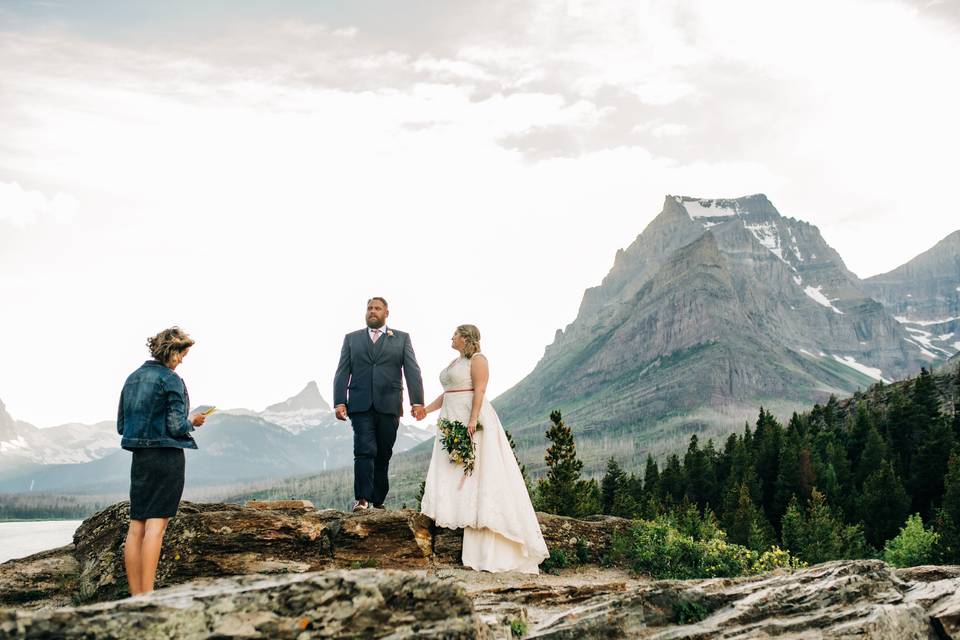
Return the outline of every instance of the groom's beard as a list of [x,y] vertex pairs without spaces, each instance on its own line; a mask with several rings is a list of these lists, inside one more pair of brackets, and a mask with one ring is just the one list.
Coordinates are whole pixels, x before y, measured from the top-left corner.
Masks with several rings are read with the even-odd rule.
[[379,329],[383,327],[385,323],[383,320],[375,319],[371,319],[367,318],[367,327],[370,329]]

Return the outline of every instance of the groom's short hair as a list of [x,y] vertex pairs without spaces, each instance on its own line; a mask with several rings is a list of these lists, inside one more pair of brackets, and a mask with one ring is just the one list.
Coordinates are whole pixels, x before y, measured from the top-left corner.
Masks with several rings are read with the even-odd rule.
[[383,304],[384,308],[389,308],[389,306],[385,298],[378,296],[374,296],[368,300],[368,306],[372,301],[376,300],[380,301]]

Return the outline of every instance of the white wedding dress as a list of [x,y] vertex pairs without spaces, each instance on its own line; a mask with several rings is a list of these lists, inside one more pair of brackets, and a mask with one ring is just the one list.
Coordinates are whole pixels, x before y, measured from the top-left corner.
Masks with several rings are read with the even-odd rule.
[[[485,397],[478,419],[482,427],[474,436],[476,459],[473,473],[465,477],[463,465],[451,463],[437,436],[425,484],[421,512],[434,520],[437,526],[464,529],[462,560],[464,565],[474,569],[493,572],[516,571],[534,574],[539,573],[538,566],[549,554],[523,478],[511,447],[493,407]],[[461,356],[441,372],[440,380],[445,392],[439,418],[468,424],[474,395],[471,390],[470,359]]]

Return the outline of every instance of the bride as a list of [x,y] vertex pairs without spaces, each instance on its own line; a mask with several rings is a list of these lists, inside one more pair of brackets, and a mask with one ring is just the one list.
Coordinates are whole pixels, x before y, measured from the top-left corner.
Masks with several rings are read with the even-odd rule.
[[439,374],[444,393],[424,409],[428,413],[440,409],[440,419],[465,423],[474,443],[476,458],[473,474],[465,475],[463,465],[450,462],[447,451],[442,447],[438,431],[425,484],[421,512],[434,520],[437,526],[464,529],[462,561],[466,567],[493,572],[515,571],[537,574],[539,565],[549,554],[516,459],[495,410],[485,396],[489,373],[487,359],[480,352],[480,332],[474,325],[461,325],[454,332],[451,346],[461,355]]

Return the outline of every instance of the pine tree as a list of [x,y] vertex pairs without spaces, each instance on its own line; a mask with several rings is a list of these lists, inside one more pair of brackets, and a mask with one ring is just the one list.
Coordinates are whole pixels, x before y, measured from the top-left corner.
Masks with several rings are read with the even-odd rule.
[[[856,466],[856,473],[854,479],[856,490],[860,491],[866,478],[881,468],[886,457],[886,445],[876,428],[872,426],[869,429],[864,446],[864,449],[858,457],[858,462]],[[898,523],[902,522],[902,518]]]
[[686,496],[702,510],[704,509],[716,493],[716,480],[714,467],[710,455],[706,449],[701,450],[698,445],[698,439],[695,433],[691,437],[687,452],[684,458],[683,469],[683,475],[686,479]]
[[938,512],[936,527],[941,537],[943,561],[952,564],[960,563],[960,451],[956,450],[951,456],[948,465],[948,470],[944,481],[945,489],[942,504]]
[[940,421],[942,416],[940,408],[940,398],[932,375],[926,368],[922,368],[920,376],[915,380],[912,399],[914,420],[918,434],[922,436],[933,426]]
[[954,392],[953,415],[953,429],[955,441],[960,442],[960,365],[958,365],[957,370],[954,375]]
[[755,466],[761,486],[762,495],[760,505],[768,519],[772,521],[778,520],[775,505],[776,482],[779,472],[779,464],[780,450],[783,445],[783,428],[771,413],[761,407],[754,434],[754,454]]
[[912,501],[911,511],[919,514],[925,520],[930,520],[934,505],[940,502],[944,492],[944,478],[947,472],[950,453],[954,446],[954,438],[952,428],[941,418],[927,430],[925,437],[914,454],[910,482]]
[[902,391],[901,387],[897,386],[892,388],[888,401],[887,418],[886,423],[892,442],[892,452],[896,452],[897,457],[894,461],[894,465],[898,473],[903,477],[908,477],[911,464],[911,459],[915,444],[915,439],[914,435],[915,427],[912,404]]
[[661,497],[660,476],[658,466],[652,455],[648,454],[645,465],[643,486],[643,490],[645,497],[654,497],[658,499]]
[[802,501],[806,501],[807,497],[802,486],[801,469],[799,434],[793,429],[787,436],[781,449],[778,467],[778,474],[775,487],[773,521],[775,526],[779,523],[788,506],[791,497],[796,496]]
[[588,482],[580,479],[583,463],[577,457],[574,439],[571,429],[564,424],[560,411],[556,410],[550,414],[551,424],[546,433],[546,438],[552,443],[547,449],[545,459],[548,470],[546,476],[539,480],[537,490],[538,510],[561,515],[576,517],[582,515],[581,510],[586,502],[589,491]]
[[742,545],[757,551],[765,551],[773,541],[773,529],[766,521],[761,511],[756,505],[751,497],[749,488],[746,483],[741,483],[736,492],[736,507],[724,517],[723,526],[730,542]]
[[627,491],[627,476],[615,459],[611,457],[608,462],[606,472],[601,481],[601,501],[602,513],[609,515],[613,515],[615,502],[623,500],[623,496]]
[[658,466],[652,455],[648,454],[646,461],[644,474],[642,498],[639,502],[639,515],[646,519],[651,520],[657,517],[662,511],[662,491]]
[[863,486],[862,503],[862,521],[867,542],[876,548],[882,548],[885,541],[896,535],[908,512],[910,505],[910,500],[891,463],[886,461],[866,479]]
[[660,482],[662,489],[664,505],[677,505],[682,501],[685,496],[685,480],[679,457],[675,454],[671,454],[667,460],[667,464],[661,474],[660,478]]
[[856,407],[855,415],[847,439],[847,446],[848,458],[856,468],[866,448],[868,439],[873,428],[873,424],[869,413],[865,403],[859,402]]

